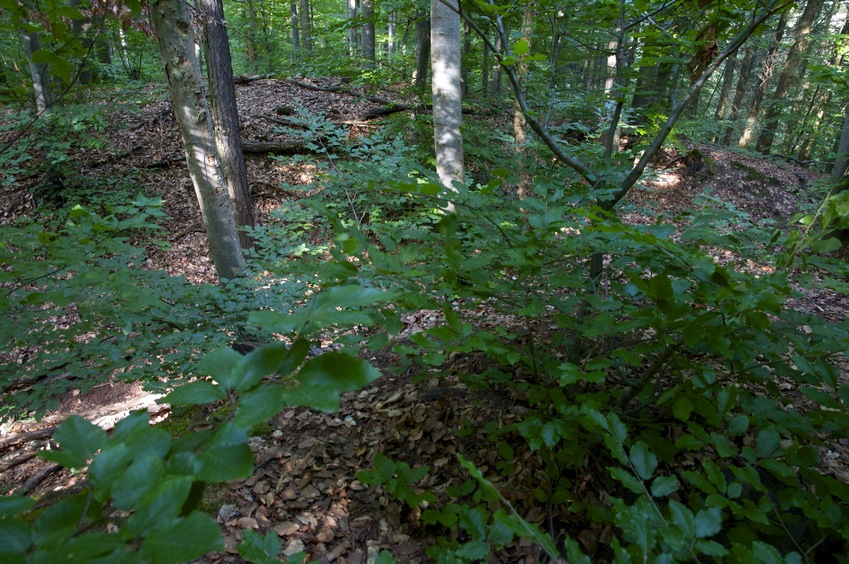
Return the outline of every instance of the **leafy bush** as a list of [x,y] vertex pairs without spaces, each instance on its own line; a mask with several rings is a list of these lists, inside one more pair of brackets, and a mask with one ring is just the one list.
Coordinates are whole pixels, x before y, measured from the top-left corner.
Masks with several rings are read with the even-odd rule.
[[[395,349],[430,367],[441,365],[450,353],[485,355],[492,368],[463,376],[471,385],[505,391],[523,398],[529,409],[523,422],[491,430],[493,443],[520,435],[540,460],[552,461],[546,471],[555,486],[539,492],[540,501],[565,507],[588,528],[614,526],[613,541],[593,556],[621,560],[662,558],[667,561],[729,556],[749,562],[757,558],[799,560],[846,545],[849,534],[849,486],[821,472],[821,459],[829,441],[844,438],[849,430],[849,386],[839,380],[836,364],[849,342],[846,322],[834,325],[784,306],[794,291],[786,272],[769,269],[750,274],[731,263],[722,266],[700,249],[702,243],[717,244],[715,235],[705,240],[695,228],[687,234],[686,243],[676,242],[672,225],[631,226],[600,210],[574,206],[579,197],[555,186],[537,185],[535,197],[517,203],[501,202],[495,182],[481,190],[456,196],[458,214],[445,216],[435,228],[382,234],[381,246],[359,250],[360,276],[403,290],[398,301],[403,307],[443,310],[445,324],[414,335]],[[444,544],[459,556],[485,559],[494,527],[503,526],[499,519],[476,518],[475,548]],[[598,491],[598,503],[575,499],[575,487],[590,482]],[[483,303],[510,323],[494,326],[474,311]],[[575,540],[564,544],[571,559],[585,561]],[[398,189],[418,191],[422,188],[408,183],[395,185]],[[610,478],[592,473],[604,467]]]

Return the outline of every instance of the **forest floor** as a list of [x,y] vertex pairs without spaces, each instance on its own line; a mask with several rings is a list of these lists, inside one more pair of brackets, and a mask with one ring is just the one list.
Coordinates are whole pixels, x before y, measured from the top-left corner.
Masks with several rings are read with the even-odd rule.
[[[386,374],[366,389],[344,396],[340,412],[329,415],[302,408],[288,408],[271,421],[268,433],[251,439],[256,461],[254,476],[210,491],[203,506],[219,519],[229,549],[221,554],[208,554],[205,562],[241,561],[234,549],[244,529],[273,530],[280,536],[285,555],[305,551],[320,562],[371,563],[380,549],[390,550],[399,562],[427,561],[424,550],[434,536],[421,522],[419,510],[411,510],[381,489],[366,487],[354,478],[357,471],[369,468],[377,451],[415,466],[431,467],[423,486],[440,496],[448,486],[468,480],[456,463],[454,453],[462,453],[486,473],[497,461],[483,427],[487,421],[498,420],[503,426],[521,420],[528,408],[513,398],[471,390],[450,374],[477,372],[475,356],[452,356],[440,370],[440,378],[397,370],[398,360],[392,352],[383,352],[368,359]],[[73,156],[80,175],[115,178],[134,175],[150,196],[162,196],[170,249],[151,252],[147,267],[162,269],[195,283],[216,282],[207,251],[205,235],[185,165],[179,134],[168,102],[155,89],[149,93],[150,103],[136,107],[121,106],[106,113],[107,125],[99,134],[107,148],[81,149]],[[772,220],[785,227],[819,175],[787,163],[742,155],[715,146],[686,144],[688,153],[666,152],[655,162],[656,176],[631,192],[630,199],[670,219],[694,205],[702,193],[732,204],[756,220]],[[244,141],[303,148],[303,134],[287,123],[296,104],[347,129],[352,137],[380,126],[370,115],[401,99],[389,92],[375,98],[340,82],[308,83],[262,78],[236,86]],[[81,413],[102,425],[135,408],[148,408],[168,416],[139,386],[116,382],[68,397],[43,422],[3,426],[0,447],[6,457],[44,445],[58,421],[72,413]],[[517,468],[510,480],[494,480],[526,518],[555,534],[565,529],[592,556],[611,531],[587,529],[566,512],[537,502],[533,487],[544,479],[544,468],[527,455],[527,445],[515,442]],[[246,156],[258,224],[269,221],[269,212],[286,199],[304,196],[283,187],[310,184],[316,171],[309,158],[295,163],[271,158],[267,153],[252,152]],[[36,496],[66,489],[83,478],[34,458],[0,473],[0,486],[6,492],[26,490]],[[33,212],[45,178],[23,178],[0,193],[0,222]],[[824,289],[796,297],[790,306],[835,321],[845,320],[849,306],[845,297]],[[825,471],[849,483],[849,444],[834,444],[831,456],[824,460]],[[537,548],[519,541],[498,554],[491,562],[537,562]],[[442,313],[424,311],[406,320],[409,331],[439,324]],[[584,483],[574,493],[576,500],[592,502],[597,493],[592,483]],[[644,213],[628,212],[622,218],[637,224],[655,220]],[[508,132],[508,115],[490,117]],[[750,263],[749,268],[772,268],[768,265]]]

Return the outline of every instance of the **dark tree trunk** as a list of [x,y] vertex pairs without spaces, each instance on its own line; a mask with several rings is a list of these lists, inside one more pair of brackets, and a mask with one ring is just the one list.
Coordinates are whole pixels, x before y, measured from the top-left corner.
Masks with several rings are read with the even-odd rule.
[[738,141],[738,146],[742,148],[747,148],[754,135],[755,126],[757,122],[761,106],[766,93],[767,86],[774,72],[777,57],[786,26],[787,20],[787,9],[780,16],[774,35],[774,41],[767,54],[762,72],[749,109],[744,129]]
[[789,91],[792,83],[800,78],[803,73],[803,60],[814,24],[822,8],[824,0],[808,0],[796,28],[793,44],[788,54],[785,66],[780,76],[770,104],[767,108],[761,121],[762,127],[756,145],[756,150],[762,153],[769,153],[773,144],[778,123],[777,119],[782,111],[782,103]]
[[[207,53],[210,108],[212,113],[218,154],[236,222],[239,227],[252,227],[254,223],[251,198],[243,152],[233,78],[231,58],[222,0],[197,0],[196,4],[203,17],[204,45]],[[245,232],[240,232],[240,242],[243,248],[248,248],[253,245],[250,238]]]
[[729,122],[725,129],[721,143],[726,146],[731,145],[735,130],[734,124],[739,116],[739,112],[747,91],[751,76],[752,64],[756,49],[753,45],[746,48],[738,76],[737,83],[734,95],[728,111],[727,119]]

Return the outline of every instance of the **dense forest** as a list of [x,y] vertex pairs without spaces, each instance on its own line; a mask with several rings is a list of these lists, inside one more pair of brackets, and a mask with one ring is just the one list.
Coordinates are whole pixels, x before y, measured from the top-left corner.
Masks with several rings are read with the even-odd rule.
[[0,0],[0,562],[573,562],[847,562],[849,558],[849,117],[849,3],[823,0],[526,0],[289,0]]

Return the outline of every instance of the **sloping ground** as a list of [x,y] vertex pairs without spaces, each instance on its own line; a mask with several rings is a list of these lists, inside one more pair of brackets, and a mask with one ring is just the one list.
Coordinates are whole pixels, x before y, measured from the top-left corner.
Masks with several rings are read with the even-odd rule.
[[[253,476],[210,493],[205,504],[219,519],[227,539],[228,552],[207,555],[206,562],[240,561],[233,550],[245,529],[273,530],[280,536],[286,555],[304,550],[322,562],[369,563],[380,549],[389,549],[400,563],[425,561],[424,548],[437,532],[423,525],[419,511],[410,509],[381,490],[367,487],[354,478],[357,471],[369,468],[378,451],[414,466],[431,467],[422,485],[440,495],[449,487],[467,480],[453,456],[462,452],[486,473],[494,470],[498,459],[483,427],[494,419],[504,426],[521,420],[528,407],[524,400],[506,393],[471,391],[456,379],[407,373],[393,354],[383,353],[370,360],[386,374],[366,390],[345,395],[340,413],[327,415],[301,408],[285,410],[272,421],[268,433],[252,440],[257,465]],[[87,150],[79,155],[80,175],[114,177],[132,176],[164,198],[171,250],[153,252],[147,267],[161,268],[195,282],[215,281],[203,230],[181,154],[179,136],[167,102],[160,102],[111,114],[106,151]],[[658,214],[673,218],[704,193],[733,204],[758,220],[770,219],[785,226],[815,175],[782,163],[762,161],[709,146],[686,144],[687,152],[666,154],[657,161],[655,176],[628,197],[635,206],[624,218],[638,223],[653,222]],[[246,142],[278,143],[299,141],[299,128],[282,125],[297,104],[348,128],[352,136],[374,124],[360,118],[381,105],[360,92],[321,91],[280,80],[262,79],[238,86],[238,99]],[[515,440],[515,466],[495,483],[527,519],[574,535],[588,554],[596,554],[612,531],[593,528],[556,507],[547,507],[536,501],[533,491],[548,480],[543,466],[530,455],[522,440]],[[297,196],[283,190],[280,183],[309,184],[314,170],[309,164],[280,162],[260,153],[248,155],[248,170],[261,224],[281,200]],[[37,496],[79,484],[79,478],[34,459],[4,473],[0,482],[7,491],[26,489]],[[824,289],[799,299],[793,306],[835,320],[846,318],[846,298]],[[138,390],[117,385],[113,395],[68,397],[54,417],[91,410],[96,402],[132,402]],[[43,179],[30,177],[2,195],[5,210],[19,215],[32,209],[26,194]],[[540,556],[535,547],[519,542],[492,558],[492,562],[536,562]],[[40,426],[23,425],[3,431],[14,456],[31,451],[12,439],[22,432],[36,433],[32,446],[44,445],[50,431],[38,434]],[[831,473],[846,480],[849,445],[836,444],[823,462]],[[474,373],[483,369],[475,356],[454,356],[440,369],[441,374]],[[407,320],[412,330],[440,323],[441,313],[423,312]],[[594,502],[599,489],[591,480],[575,486],[575,501]],[[347,88],[343,85],[323,83],[310,86]],[[548,330],[541,319],[540,331]],[[512,322],[496,318],[493,323]]]

